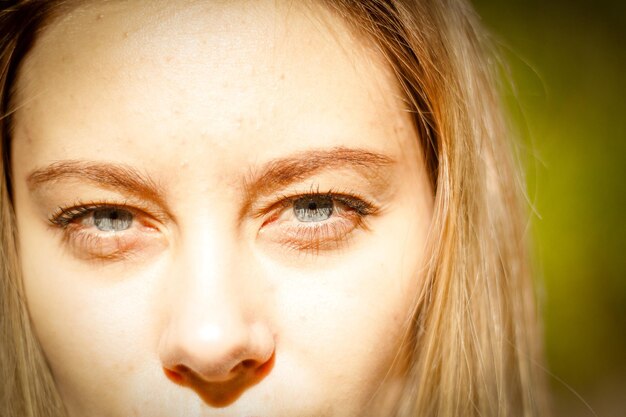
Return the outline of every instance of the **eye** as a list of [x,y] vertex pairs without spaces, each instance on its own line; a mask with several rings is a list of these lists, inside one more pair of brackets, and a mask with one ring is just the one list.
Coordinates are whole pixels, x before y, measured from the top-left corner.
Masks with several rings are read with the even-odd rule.
[[92,211],[92,218],[91,220],[96,228],[101,231],[109,231],[118,232],[129,229],[133,221],[133,214],[126,210],[115,208],[100,208]]
[[265,238],[285,246],[290,249],[318,252],[325,250],[332,250],[349,243],[355,231],[369,229],[366,220],[371,216],[379,213],[380,209],[363,197],[350,193],[337,193],[333,192],[323,193],[310,191],[306,193],[292,196],[286,196],[268,210],[270,214],[263,224],[261,235]]
[[293,203],[293,210],[297,219],[302,222],[318,222],[326,220],[333,215],[334,203],[331,197],[327,195],[314,195],[312,196],[308,196],[296,199]]
[[123,204],[111,204],[103,202],[101,203],[78,203],[74,205],[66,207],[59,207],[56,212],[51,215],[49,219],[50,223],[63,229],[66,229],[72,226],[83,228],[88,228],[92,227],[103,232],[122,232],[131,228],[136,221],[136,217],[142,211]]
[[148,209],[118,203],[95,202],[91,203],[80,203],[67,207],[61,207],[49,218],[49,222],[63,233],[63,241],[79,258],[117,260],[126,258],[131,254],[136,253],[149,247],[161,247],[156,243],[163,240],[155,221],[155,216],[148,215]]

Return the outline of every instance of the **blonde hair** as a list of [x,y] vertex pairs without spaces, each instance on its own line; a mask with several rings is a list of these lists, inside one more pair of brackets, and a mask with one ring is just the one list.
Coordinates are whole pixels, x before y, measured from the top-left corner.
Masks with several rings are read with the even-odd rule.
[[[394,411],[396,416],[528,416],[545,415],[544,383],[540,369],[540,345],[525,230],[526,212],[523,202],[523,181],[512,150],[511,139],[499,94],[497,66],[492,46],[470,5],[464,0],[337,0],[325,2],[351,25],[356,33],[369,37],[387,60],[405,94],[406,107],[413,115],[435,192],[435,203],[426,284],[421,288],[407,340],[412,350],[406,383]],[[0,183],[1,262],[0,293],[0,377],[0,416],[63,416],[63,408],[49,369],[30,326],[20,280],[10,177],[10,92],[20,62],[60,1],[22,1],[0,12],[0,91],[2,103],[0,124],[4,174]]]

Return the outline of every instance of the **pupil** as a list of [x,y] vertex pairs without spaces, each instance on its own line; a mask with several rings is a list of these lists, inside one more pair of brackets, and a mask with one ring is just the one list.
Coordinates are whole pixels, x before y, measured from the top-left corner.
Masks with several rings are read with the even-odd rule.
[[104,231],[122,231],[127,229],[131,226],[133,218],[132,214],[125,210],[106,208],[93,211],[93,222],[97,229]]
[[334,203],[331,197],[324,195],[315,195],[317,196],[303,197],[296,200],[295,199],[293,208],[296,218],[301,222],[318,222],[326,220],[331,217],[334,207]]

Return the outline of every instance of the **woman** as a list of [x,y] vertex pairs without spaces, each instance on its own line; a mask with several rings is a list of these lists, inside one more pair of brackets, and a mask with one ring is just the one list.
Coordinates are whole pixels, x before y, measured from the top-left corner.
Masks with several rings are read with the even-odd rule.
[[532,288],[527,265],[519,182],[506,141],[507,135],[482,32],[471,9],[464,1],[170,2],[15,1],[1,16],[3,172],[2,193],[2,415],[13,416],[452,416],[539,415],[542,406]]

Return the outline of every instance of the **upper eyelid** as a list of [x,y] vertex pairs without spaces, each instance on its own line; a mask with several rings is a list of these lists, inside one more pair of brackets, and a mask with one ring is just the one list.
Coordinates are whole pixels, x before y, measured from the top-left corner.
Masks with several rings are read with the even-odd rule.
[[345,200],[352,200],[356,202],[361,202],[366,206],[372,209],[372,213],[366,213],[369,214],[373,214],[374,212],[378,212],[378,208],[371,202],[367,199],[352,192],[343,192],[331,190],[327,192],[309,191],[287,195],[281,194],[278,200],[268,200],[273,202],[267,202],[259,204],[259,206],[251,208],[250,217],[255,218],[260,218],[264,216],[269,212],[275,211],[274,208],[279,206],[287,210],[297,199],[315,196],[328,196],[337,202],[345,204]]
[[[106,208],[114,208],[130,212],[133,216],[133,220],[142,215],[143,210],[129,205],[117,203],[108,203],[104,204],[94,203],[82,204],[74,205],[63,208],[59,208],[48,218],[48,222],[52,225],[58,227],[66,227],[75,220],[83,218],[92,214],[96,210]],[[81,213],[75,213],[75,215],[67,214],[73,210],[84,211]]]

